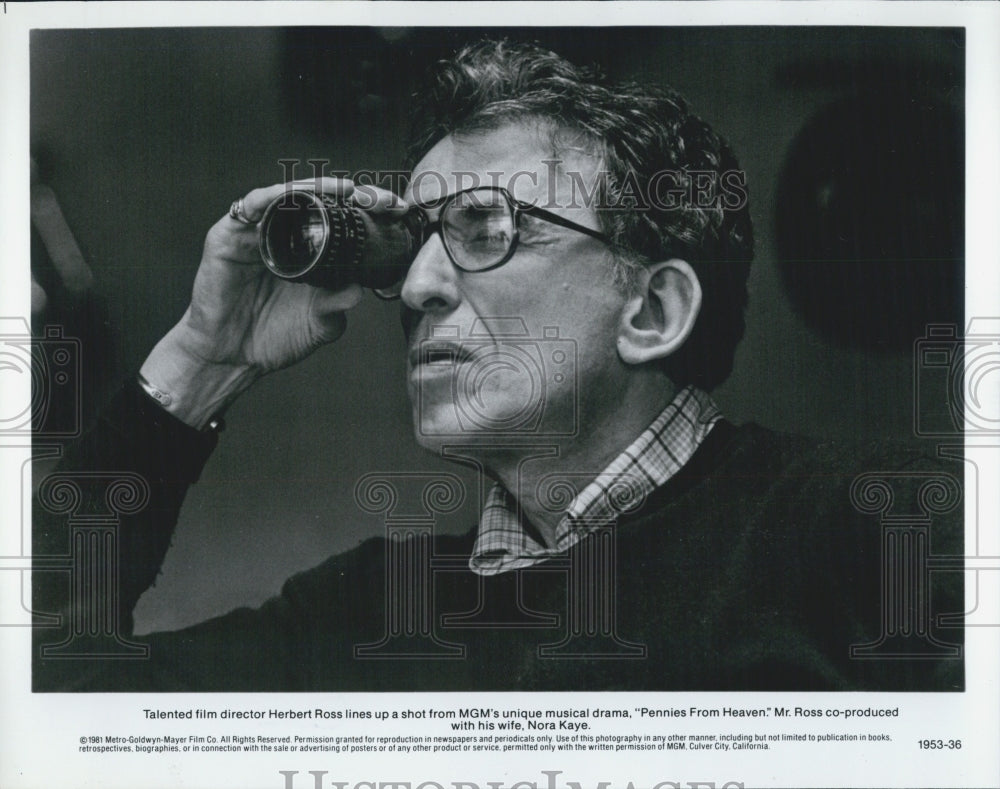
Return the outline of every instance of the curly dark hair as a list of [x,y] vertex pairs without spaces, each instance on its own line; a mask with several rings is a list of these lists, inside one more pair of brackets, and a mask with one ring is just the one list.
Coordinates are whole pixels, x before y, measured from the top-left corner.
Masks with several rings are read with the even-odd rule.
[[620,267],[679,256],[688,261],[698,276],[703,293],[702,308],[691,335],[684,346],[665,360],[667,372],[676,385],[694,384],[708,391],[723,382],[731,372],[736,347],[744,334],[749,268],[753,255],[753,233],[743,180],[741,200],[678,201],[675,205],[635,198],[663,172],[688,176],[699,172],[714,180],[744,176],[728,144],[689,109],[684,99],[672,90],[628,82],[612,83],[596,70],[579,67],[539,45],[487,40],[462,48],[454,57],[436,64],[423,91],[415,97],[417,108],[407,156],[410,168],[447,134],[490,130],[521,119],[548,120],[555,129],[582,133],[602,161],[605,177],[598,185],[597,204],[628,209],[597,211]]

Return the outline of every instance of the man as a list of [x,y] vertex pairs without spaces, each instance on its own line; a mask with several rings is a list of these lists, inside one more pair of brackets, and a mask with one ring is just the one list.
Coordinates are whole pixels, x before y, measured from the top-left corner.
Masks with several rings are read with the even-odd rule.
[[[611,85],[539,48],[490,42],[466,49],[436,71],[419,110],[410,183],[403,197],[325,178],[318,189],[361,204],[382,224],[416,212],[425,226],[420,247],[402,280],[387,291],[401,297],[415,435],[422,447],[480,469],[494,481],[477,527],[463,537],[372,540],[288,581],[279,598],[177,632],[149,636],[146,660],[69,660],[75,638],[40,630],[35,688],[226,690],[961,689],[960,632],[932,638],[935,659],[862,660],[884,634],[879,522],[852,506],[851,484],[861,471],[906,468],[918,481],[941,473],[913,455],[888,449],[865,456],[725,421],[707,392],[727,378],[742,331],[752,236],[743,177],[728,146],[675,95],[629,85]],[[156,347],[97,428],[70,453],[61,474],[83,469],[127,470],[148,483],[150,499],[124,515],[118,529],[115,652],[141,654],[128,640],[132,607],[159,571],[183,497],[216,444],[221,413],[254,382],[338,338],[362,288],[325,289],[276,279],[261,266],[256,225],[286,184],[250,191],[209,231],[189,310]],[[68,602],[66,575],[39,572],[35,610],[63,610],[79,624],[93,595],[80,564]],[[35,554],[67,553],[57,477],[39,490]],[[961,611],[961,579],[947,578],[932,591],[935,612]],[[955,528],[934,533],[936,553],[959,549]]]

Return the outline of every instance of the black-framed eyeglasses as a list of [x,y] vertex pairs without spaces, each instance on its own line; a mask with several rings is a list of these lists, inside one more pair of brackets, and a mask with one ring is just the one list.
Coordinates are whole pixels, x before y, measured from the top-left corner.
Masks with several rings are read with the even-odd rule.
[[[475,187],[453,193],[433,203],[421,204],[414,211],[415,219],[411,218],[412,226],[418,234],[421,248],[435,232],[439,234],[444,248],[452,264],[462,271],[478,273],[498,268],[508,262],[516,251],[520,235],[520,217],[529,216],[584,234],[608,244],[609,240],[605,234],[529,203],[517,200],[503,187]],[[379,292],[383,298],[397,298],[402,290],[404,277],[396,284]],[[427,211],[439,210],[437,222],[428,220]]]

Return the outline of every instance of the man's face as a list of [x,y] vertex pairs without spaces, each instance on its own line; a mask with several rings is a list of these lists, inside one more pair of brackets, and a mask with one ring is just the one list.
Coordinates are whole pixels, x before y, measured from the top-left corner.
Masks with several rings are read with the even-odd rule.
[[[609,248],[600,240],[531,216],[520,216],[517,248],[506,264],[488,271],[469,272],[452,265],[439,232],[429,237],[410,268],[402,290],[408,338],[408,382],[418,443],[434,451],[445,444],[472,443],[482,446],[503,435],[563,444],[579,433],[596,429],[623,381],[625,367],[616,353],[616,334],[625,296],[614,283]],[[430,207],[443,196],[476,186],[504,186],[516,200],[532,203],[589,228],[600,230],[595,212],[572,185],[573,172],[589,191],[598,173],[599,161],[581,147],[564,146],[554,155],[550,127],[529,121],[509,124],[496,130],[442,139],[416,166],[405,200]],[[430,221],[440,220],[440,208],[428,208]]]

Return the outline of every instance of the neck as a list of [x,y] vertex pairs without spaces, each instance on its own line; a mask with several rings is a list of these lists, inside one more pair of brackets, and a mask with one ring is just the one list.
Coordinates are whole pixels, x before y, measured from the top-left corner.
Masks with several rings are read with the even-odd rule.
[[581,413],[580,434],[562,441],[558,440],[529,449],[522,446],[505,452],[502,448],[484,453],[481,460],[489,471],[517,500],[525,517],[541,534],[547,547],[555,547],[556,527],[562,518],[569,500],[553,501],[556,489],[541,484],[564,475],[575,495],[594,479],[630,444],[642,433],[676,395],[676,389],[660,375],[648,377],[646,385],[633,387],[623,395],[614,392],[614,400],[597,415]]

